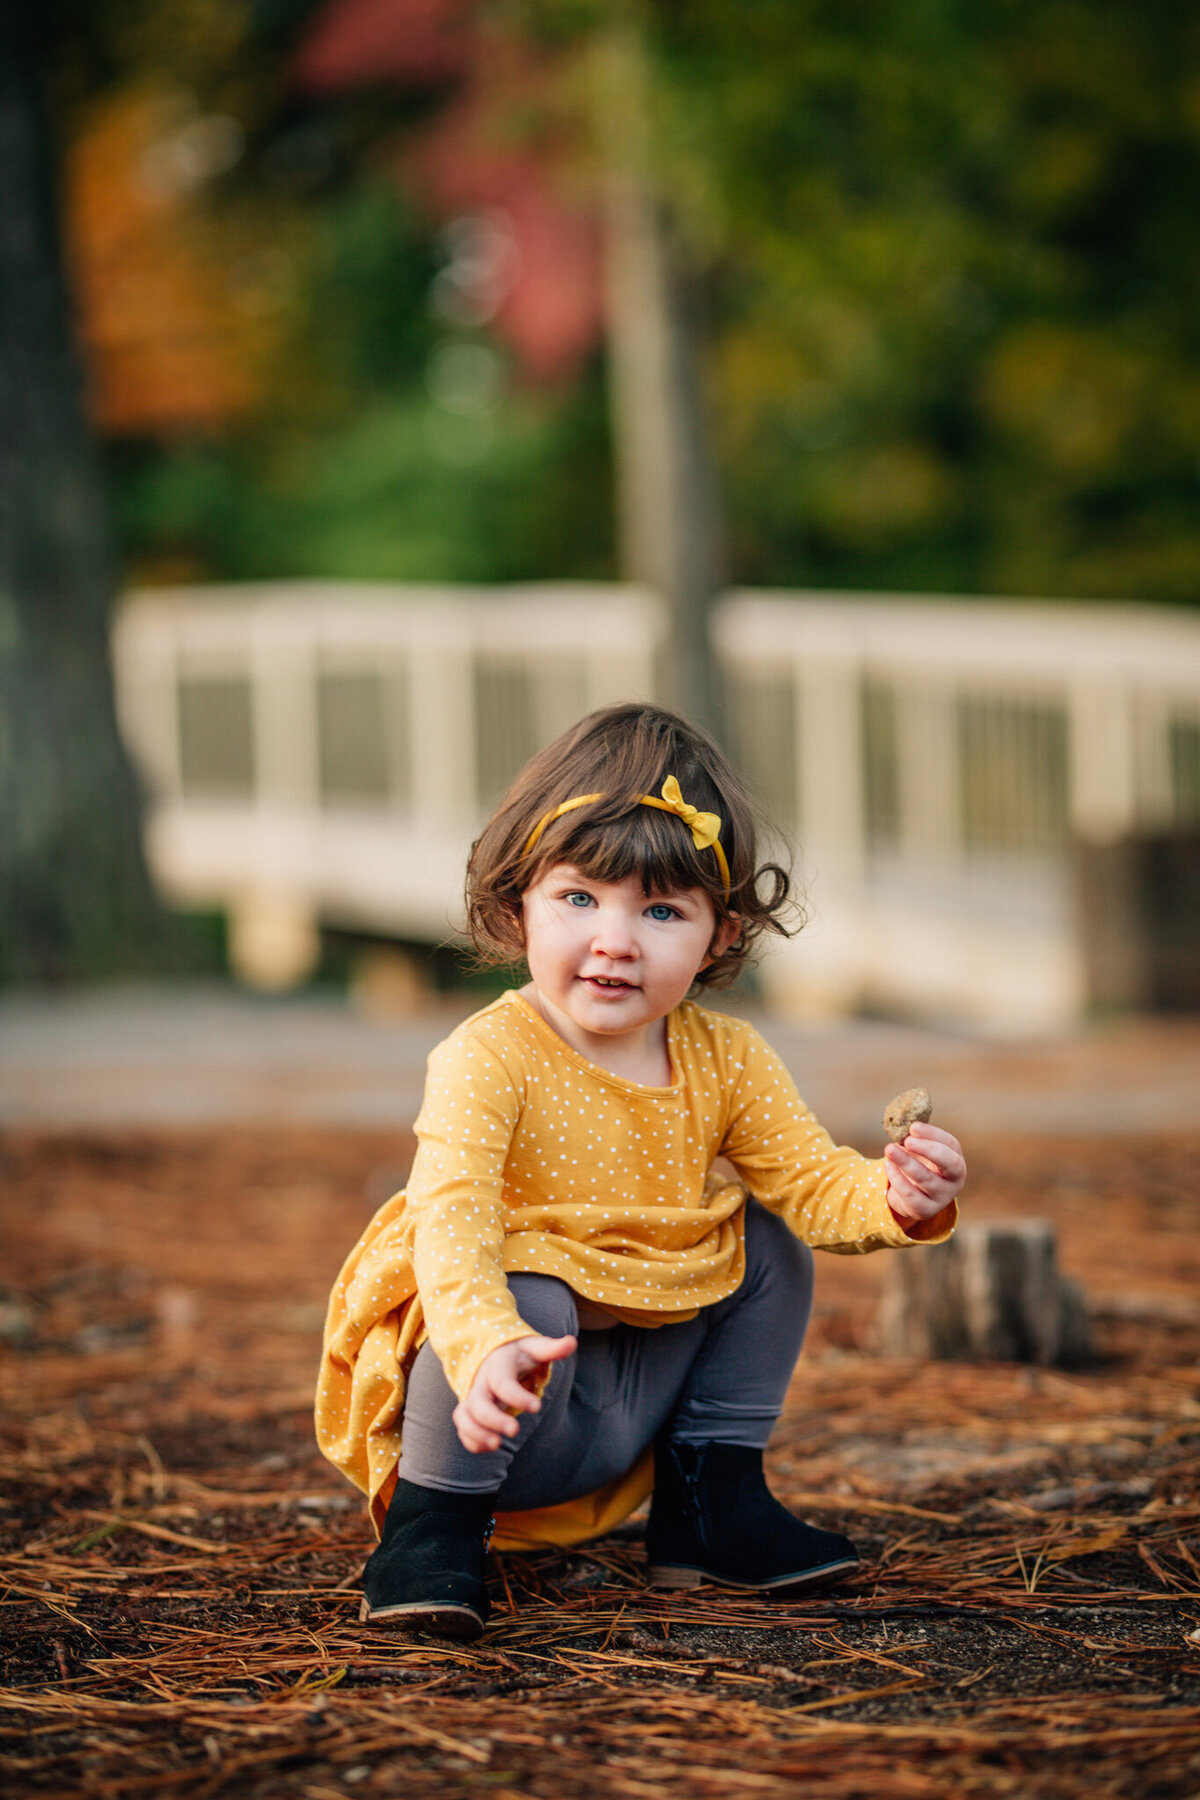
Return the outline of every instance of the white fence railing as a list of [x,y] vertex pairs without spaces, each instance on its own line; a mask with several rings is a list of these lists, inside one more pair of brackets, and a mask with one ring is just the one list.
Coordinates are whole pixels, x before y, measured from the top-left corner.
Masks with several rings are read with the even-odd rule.
[[[1028,1026],[1069,1019],[1087,999],[1074,889],[1078,845],[1200,826],[1200,618],[1154,609],[802,594],[730,593],[714,612],[714,641],[725,679],[731,747],[766,806],[796,841],[813,890],[814,923],[765,965],[764,981],[782,1003],[811,1014],[870,1004]],[[564,584],[485,590],[310,582],[135,593],[115,625],[114,650],[122,726],[151,791],[147,846],[157,880],[182,905],[223,907],[230,915],[234,961],[249,978],[280,985],[306,972],[321,922],[420,942],[454,935],[467,846],[484,813],[528,754],[591,707],[654,694],[663,618],[653,597],[628,588]]]

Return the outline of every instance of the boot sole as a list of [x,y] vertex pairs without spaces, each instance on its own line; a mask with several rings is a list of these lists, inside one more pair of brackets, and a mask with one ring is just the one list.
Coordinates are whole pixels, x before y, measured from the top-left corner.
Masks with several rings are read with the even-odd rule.
[[484,1620],[468,1606],[434,1602],[401,1603],[372,1609],[364,1596],[360,1604],[359,1621],[363,1623],[407,1627],[462,1641],[478,1639],[484,1629]]
[[762,1582],[737,1581],[709,1570],[687,1565],[649,1564],[648,1581],[651,1586],[680,1590],[689,1590],[708,1584],[743,1592],[789,1594],[808,1592],[837,1583],[859,1569],[861,1562],[856,1558],[825,1565],[818,1569],[797,1574],[786,1575]]

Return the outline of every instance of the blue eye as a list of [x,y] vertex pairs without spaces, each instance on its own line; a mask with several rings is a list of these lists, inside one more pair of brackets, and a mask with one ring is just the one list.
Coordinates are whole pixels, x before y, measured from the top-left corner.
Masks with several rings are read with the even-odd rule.
[[680,916],[675,908],[665,903],[653,903],[647,910],[650,917],[656,922],[667,922]]
[[574,907],[587,907],[592,905],[593,901],[591,896],[581,891],[572,891],[565,896],[568,904]]

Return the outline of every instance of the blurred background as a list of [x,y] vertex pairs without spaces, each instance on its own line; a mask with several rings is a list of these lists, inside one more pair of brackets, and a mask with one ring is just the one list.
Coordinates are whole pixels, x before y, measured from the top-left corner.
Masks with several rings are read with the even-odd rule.
[[[426,1741],[385,1752],[390,1650],[353,1644],[338,1622],[366,1528],[312,1443],[309,1405],[327,1292],[346,1249],[407,1176],[428,1051],[510,977],[474,969],[458,931],[469,842],[518,765],[592,706],[652,695],[710,727],[742,766],[805,893],[808,923],[729,998],[773,1043],[832,1135],[877,1154],[888,1096],[921,1082],[971,1159],[967,1217],[934,1303],[896,1285],[909,1258],[827,1257],[772,1476],[788,1503],[840,1506],[883,1572],[867,1598],[924,1630],[945,1596],[958,1649],[929,1665],[983,1776],[942,1757],[944,1793],[993,1792],[990,1770],[1030,1768],[1024,1792],[1159,1793],[1198,1746],[1178,1716],[1194,1678],[1200,1255],[1200,12],[1172,0],[0,0],[0,1407],[11,1485],[0,1518],[8,1606],[0,1672],[45,1708],[14,1760],[50,1793],[200,1793],[465,1792],[466,1764]],[[921,1343],[883,1329],[971,1313],[957,1341],[1005,1360],[929,1376]],[[551,1679],[522,1628],[508,1640],[497,1694]],[[659,1613],[622,1639],[623,1591],[600,1649],[635,1643],[636,1723]],[[1085,1312],[1096,1361],[1068,1376],[1007,1358],[1055,1359]],[[751,1678],[789,1662],[804,1633],[760,1638]],[[499,1737],[487,1782],[530,1783]],[[577,1707],[576,1637],[552,1715]],[[517,1690],[521,1745],[548,1740]],[[741,1777],[744,1742],[710,1766]]]
[[864,1015],[1008,1032],[1060,1030],[1114,1010],[1200,1010],[1200,216],[1200,23],[1169,0],[1013,0],[1002,6],[694,0],[47,0],[36,18],[10,0],[0,10],[0,980],[23,991],[124,976],[216,973],[274,992],[322,982],[399,1016],[473,980],[456,935],[463,859],[480,819],[527,755],[595,704],[654,695],[710,725],[798,852],[811,923],[765,962],[752,998],[803,1021]]

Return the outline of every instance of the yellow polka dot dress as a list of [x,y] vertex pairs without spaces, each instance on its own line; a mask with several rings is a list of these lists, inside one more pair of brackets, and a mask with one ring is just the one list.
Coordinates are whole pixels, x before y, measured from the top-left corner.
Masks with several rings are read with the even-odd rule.
[[[460,1399],[491,1350],[527,1334],[504,1277],[513,1272],[549,1273],[628,1323],[649,1327],[690,1317],[736,1290],[744,1271],[743,1214],[747,1189],[809,1245],[855,1254],[914,1242],[887,1207],[885,1165],[835,1145],[802,1102],[783,1064],[752,1026],[686,1001],[666,1019],[671,1086],[640,1087],[575,1054],[518,992],[510,992],[460,1025],[430,1056],[423,1104],[415,1126],[418,1148],[407,1187],[381,1207],[347,1260],[331,1295],[317,1395],[316,1432],[323,1453],[368,1494],[377,1525],[385,1512],[399,1455],[407,1368],[427,1336]],[[500,1542],[574,1541],[610,1526],[649,1490],[641,1468],[610,1492],[538,1514],[512,1515]],[[956,1223],[953,1205],[919,1233],[925,1242],[944,1240]],[[709,1178],[716,1157],[732,1162],[740,1182]]]

